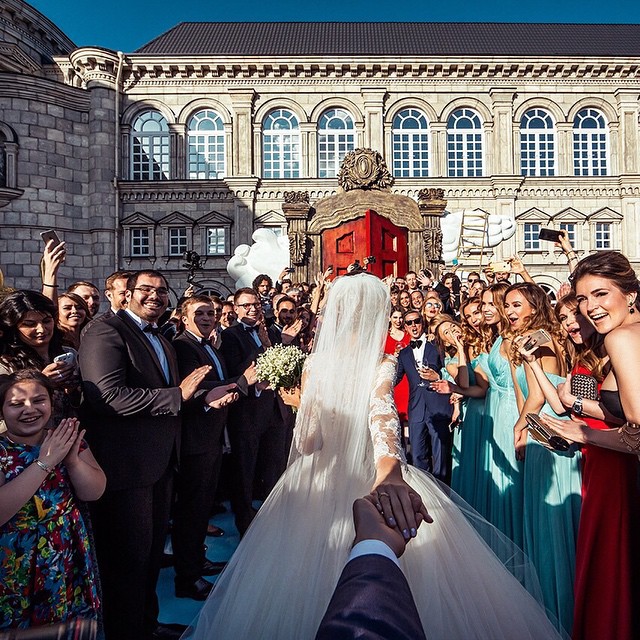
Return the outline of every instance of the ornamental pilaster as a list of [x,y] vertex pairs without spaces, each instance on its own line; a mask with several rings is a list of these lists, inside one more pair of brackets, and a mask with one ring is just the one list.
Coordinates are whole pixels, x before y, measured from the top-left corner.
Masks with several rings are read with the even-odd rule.
[[514,174],[513,131],[513,100],[516,94],[515,88],[492,88],[489,92],[491,99],[494,125],[493,130],[493,163],[489,170],[492,175],[510,175]]
[[240,88],[229,88],[228,91],[231,98],[234,122],[233,149],[233,175],[238,177],[255,175],[256,169],[250,165],[253,154],[253,130],[252,121],[255,93],[254,89]]
[[418,197],[418,206],[421,217],[422,216],[424,228],[423,233],[423,247],[424,265],[431,270],[436,278],[439,278],[440,267],[442,263],[442,232],[440,222],[447,204],[447,201],[444,196],[444,190],[437,188],[429,188],[420,190]]
[[614,93],[618,104],[619,124],[619,138],[621,151],[621,155],[619,159],[619,172],[624,175],[633,174],[638,174],[639,168],[638,155],[640,151],[638,126],[639,116],[638,89],[619,89]]
[[385,157],[384,140],[384,103],[387,93],[386,89],[382,90],[378,88],[370,88],[362,87],[361,92],[363,100],[364,124],[364,147],[380,150],[381,154]]
[[311,210],[308,191],[285,191],[282,210],[287,222],[287,227],[289,242],[290,264],[294,266],[295,271],[293,275],[294,279],[306,279],[308,261],[311,248],[311,240],[307,232],[307,223]]

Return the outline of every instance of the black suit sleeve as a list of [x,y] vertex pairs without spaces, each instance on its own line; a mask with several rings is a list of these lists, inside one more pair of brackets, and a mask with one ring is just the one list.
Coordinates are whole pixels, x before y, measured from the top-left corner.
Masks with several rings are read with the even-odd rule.
[[177,416],[181,406],[181,392],[179,387],[167,387],[160,373],[153,375],[155,365],[150,360],[149,353],[139,341],[147,338],[132,335],[127,338],[110,323],[119,321],[118,317],[114,319],[92,324],[83,339],[80,351],[80,365],[85,398],[91,405],[94,412],[106,415],[131,416],[153,416],[166,415]]
[[425,636],[416,606],[408,584],[403,573],[393,561],[381,555],[364,555],[351,560],[345,567],[317,633],[316,640],[352,640],[356,638],[363,640],[425,640]]
[[[222,341],[220,350],[224,358],[230,377],[240,376],[255,358],[254,351],[257,353],[258,349],[246,349],[241,342],[240,335],[241,328],[235,326],[227,329],[222,332]],[[241,336],[246,340],[252,340],[251,336]]]

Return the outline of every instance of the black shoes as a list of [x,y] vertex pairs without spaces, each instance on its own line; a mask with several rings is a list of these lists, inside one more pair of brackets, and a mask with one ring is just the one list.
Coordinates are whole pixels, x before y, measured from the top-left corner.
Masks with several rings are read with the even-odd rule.
[[177,586],[176,584],[175,593],[176,597],[181,598],[189,598],[200,601],[205,601],[214,586],[212,583],[202,578],[198,578],[193,584]]
[[207,559],[205,559],[202,569],[201,575],[206,576],[210,576],[217,575],[222,572],[226,565],[226,562],[213,562]]
[[150,637],[154,640],[179,640],[179,639],[187,629],[187,625],[169,623],[169,624],[158,623],[158,625]]

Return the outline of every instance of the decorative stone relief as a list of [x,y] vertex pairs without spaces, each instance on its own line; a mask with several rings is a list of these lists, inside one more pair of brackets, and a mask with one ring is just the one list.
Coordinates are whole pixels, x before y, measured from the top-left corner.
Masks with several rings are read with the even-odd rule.
[[361,148],[348,153],[343,160],[338,176],[338,182],[344,191],[349,191],[355,189],[371,189],[388,190],[394,183],[394,178],[390,173],[383,158],[379,152],[369,149]]
[[308,245],[308,239],[307,234],[303,231],[295,231],[289,233],[289,247],[291,262],[292,264],[301,265],[305,263],[307,257]]

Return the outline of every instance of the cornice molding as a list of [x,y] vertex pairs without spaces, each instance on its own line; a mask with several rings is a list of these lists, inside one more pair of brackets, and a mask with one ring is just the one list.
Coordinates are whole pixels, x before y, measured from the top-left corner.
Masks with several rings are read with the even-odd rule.
[[4,42],[0,42],[0,69],[7,72],[22,73],[33,75],[41,72],[41,67],[31,58],[21,51],[17,44],[8,43]]
[[34,76],[27,76],[12,74],[0,73],[0,94],[4,97],[31,99],[52,104],[82,112],[88,111],[90,107],[90,95],[84,90],[47,79]]
[[124,71],[124,89],[139,85],[176,83],[205,84],[220,81],[240,80],[265,81],[318,80],[333,79],[366,81],[395,79],[406,81],[442,80],[449,81],[457,79],[475,80],[530,79],[538,81],[599,80],[624,80],[640,78],[640,61],[636,59],[567,59],[549,58],[545,59],[449,58],[434,59],[348,58],[305,58],[301,59],[281,58],[233,58],[150,56],[138,56],[128,55],[128,63]]
[[106,84],[115,88],[116,79],[119,60],[117,53],[111,50],[95,47],[83,47],[72,52],[69,57],[72,66],[74,70],[82,79],[84,85],[94,82]]

